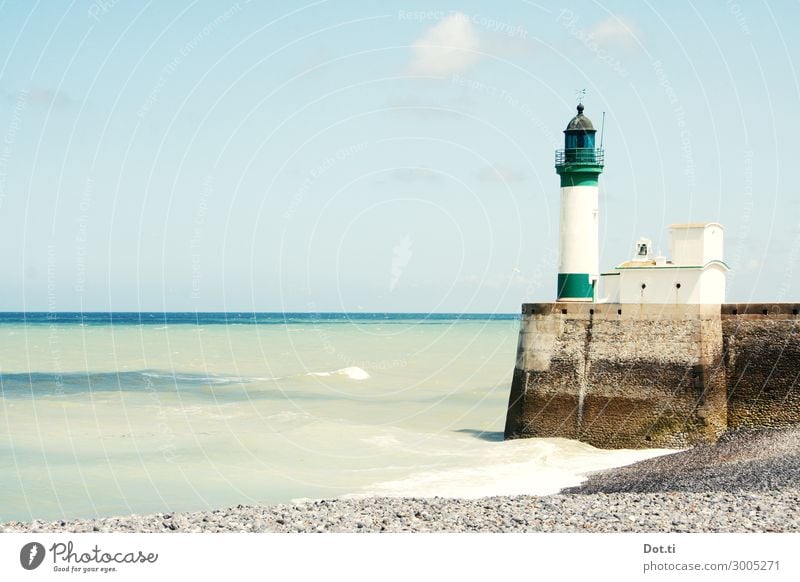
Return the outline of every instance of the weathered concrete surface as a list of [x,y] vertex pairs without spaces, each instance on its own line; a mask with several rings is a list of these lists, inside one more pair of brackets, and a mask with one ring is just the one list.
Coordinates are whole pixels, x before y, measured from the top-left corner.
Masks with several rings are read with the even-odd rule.
[[796,306],[747,307],[728,305],[655,305],[564,303],[524,304],[505,431],[506,438],[554,436],[576,439],[604,448],[684,447],[703,442],[713,442],[731,426],[783,426],[800,420],[800,395],[796,389],[800,360],[800,336]]

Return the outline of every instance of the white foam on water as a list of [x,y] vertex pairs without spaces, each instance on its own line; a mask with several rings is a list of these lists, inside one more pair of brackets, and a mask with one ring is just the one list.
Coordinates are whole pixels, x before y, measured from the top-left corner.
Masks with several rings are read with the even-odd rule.
[[591,472],[623,466],[646,459],[675,452],[667,449],[623,450],[601,450],[580,442],[563,439],[526,439],[486,444],[484,452],[475,451],[476,461],[467,465],[422,471],[397,480],[378,482],[346,497],[379,496],[473,498],[503,495],[551,495],[564,488],[580,485]]
[[331,372],[311,372],[306,375],[310,376],[327,377],[335,375],[341,375],[353,380],[365,380],[370,378],[369,373],[361,368],[357,367],[347,367]]
[[284,423],[312,419],[313,417],[307,413],[285,410],[262,418],[264,421]]

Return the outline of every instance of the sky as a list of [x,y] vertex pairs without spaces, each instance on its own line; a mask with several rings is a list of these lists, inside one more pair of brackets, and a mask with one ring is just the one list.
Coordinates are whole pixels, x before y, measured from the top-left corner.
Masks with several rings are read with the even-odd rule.
[[800,301],[800,181],[794,178],[800,151],[800,41],[795,30],[800,14],[798,2],[499,2],[361,2],[342,0],[251,2],[139,2],[107,0],[48,3],[19,0],[0,2],[0,311],[223,311],[518,312],[521,302],[554,300],[557,270],[559,183],[552,161],[582,89],[585,112],[602,131],[607,165],[600,181],[601,271],[630,258],[635,240],[645,235],[666,253],[668,224],[716,220],[724,225],[729,301]]

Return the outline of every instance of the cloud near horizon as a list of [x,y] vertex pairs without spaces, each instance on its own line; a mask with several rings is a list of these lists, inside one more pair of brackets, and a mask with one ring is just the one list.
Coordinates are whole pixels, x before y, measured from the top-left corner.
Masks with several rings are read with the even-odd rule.
[[517,168],[511,167],[504,164],[496,164],[492,165],[486,165],[479,169],[475,176],[482,182],[494,182],[504,184],[517,184],[525,181],[527,177],[525,172]]
[[483,57],[478,52],[481,48],[481,43],[470,19],[464,13],[456,12],[445,17],[439,22],[425,31],[422,37],[412,43],[412,58],[408,69],[412,74],[442,76],[451,75],[466,71]]

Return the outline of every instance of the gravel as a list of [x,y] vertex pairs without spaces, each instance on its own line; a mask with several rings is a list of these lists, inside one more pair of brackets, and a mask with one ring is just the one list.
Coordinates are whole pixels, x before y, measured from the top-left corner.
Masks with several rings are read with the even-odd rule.
[[492,497],[473,500],[456,499],[378,498],[324,500],[300,505],[242,506],[205,512],[162,514],[54,522],[10,522],[1,527],[6,532],[234,532],[625,532],[800,532],[800,489],[771,493],[662,493],[564,494],[541,497],[528,496]]
[[727,434],[715,445],[700,445],[686,451],[650,459],[622,467],[592,474],[581,486],[564,491],[584,494],[605,493],[696,492],[772,492],[787,489],[800,489],[800,428],[793,427],[785,429],[766,429],[736,432]]
[[591,475],[585,485],[551,496],[504,496],[475,499],[415,498],[374,498],[324,500],[294,505],[244,506],[209,511],[61,521],[10,522],[0,525],[0,531],[15,532],[379,532],[800,532],[800,428],[767,430],[730,434],[717,443]]

